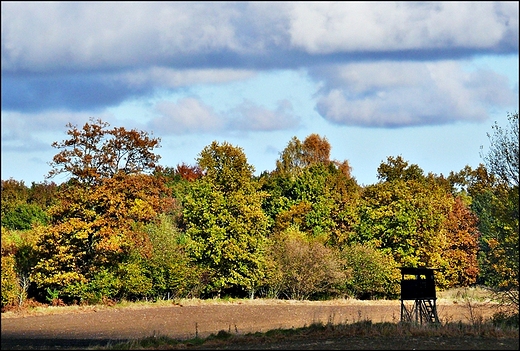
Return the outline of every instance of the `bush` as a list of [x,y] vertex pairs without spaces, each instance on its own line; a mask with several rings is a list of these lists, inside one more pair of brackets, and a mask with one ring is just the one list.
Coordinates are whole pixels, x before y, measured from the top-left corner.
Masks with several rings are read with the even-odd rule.
[[177,228],[173,217],[161,214],[156,221],[147,225],[145,230],[149,237],[152,244],[152,253],[147,262],[153,283],[153,295],[156,297],[185,298],[189,297],[196,298],[200,296],[209,282],[209,276],[205,274],[203,269],[194,264],[185,251],[185,238],[183,233]]
[[17,303],[19,295],[21,292],[21,288],[18,281],[18,278],[15,267],[16,266],[16,262],[13,256],[1,256],[1,306],[2,308],[15,305]]
[[64,290],[64,295],[67,296],[67,302],[78,302],[82,304],[96,304],[103,303],[109,300],[117,299],[121,289],[121,282],[115,273],[111,272],[107,269],[103,269],[92,276],[92,278],[87,282],[77,282],[68,286]]
[[121,284],[121,298],[133,300],[136,299],[147,298],[152,295],[153,282],[149,272],[143,262],[139,260],[121,263],[118,268],[118,273]]
[[287,298],[302,300],[323,295],[332,295],[338,292],[337,289],[346,277],[341,264],[339,256],[333,250],[326,247],[320,242],[307,239],[304,234],[297,229],[290,227],[285,231],[273,238],[269,253],[271,259],[273,263],[267,283]]
[[358,299],[378,299],[382,298],[393,299],[400,297],[400,281],[401,277],[399,268],[394,260],[390,255],[386,255],[380,251],[360,244],[353,244],[355,245],[345,247],[341,252],[345,262],[345,270],[351,273],[346,281],[345,287],[348,295]]

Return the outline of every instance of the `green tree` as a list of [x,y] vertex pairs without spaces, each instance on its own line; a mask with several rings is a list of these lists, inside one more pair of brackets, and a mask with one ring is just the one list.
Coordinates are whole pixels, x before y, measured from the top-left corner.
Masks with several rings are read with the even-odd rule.
[[27,204],[29,197],[29,190],[23,181],[18,181],[12,178],[1,181],[1,215],[3,220],[5,215],[12,211],[17,207],[23,204]]
[[48,221],[48,217],[46,213],[37,205],[33,204],[19,204],[13,209],[3,215],[1,219],[2,227],[15,230],[26,230],[30,229],[35,224],[40,224],[45,225]]
[[30,188],[26,186],[23,181],[17,181],[12,178],[8,180],[2,180],[1,199],[1,220],[2,226],[8,229],[19,230],[28,230],[34,225],[43,224],[47,224],[49,219],[45,211],[52,205],[56,198],[56,184],[52,182],[37,183],[33,182]]
[[210,287],[217,295],[232,290],[236,293],[247,292],[252,298],[264,274],[264,254],[267,225],[267,218],[262,210],[262,202],[266,194],[259,190],[259,184],[253,178],[254,167],[249,165],[242,149],[226,143],[221,144],[214,142],[202,150],[197,161],[206,176],[190,183],[188,193],[183,200],[183,216],[185,223],[189,252],[198,264],[207,269],[213,280]]
[[424,179],[424,173],[422,169],[420,169],[418,165],[412,164],[411,165],[400,156],[395,157],[389,156],[386,162],[382,162],[377,171],[378,175],[377,176],[380,181],[393,182],[391,181],[401,180],[405,181],[412,180],[420,180]]
[[200,298],[205,286],[208,282],[207,277],[204,270],[196,264],[188,254],[186,247],[186,234],[176,226],[175,217],[163,213],[158,216],[156,220],[146,225],[146,231],[150,238],[152,246],[152,252],[148,261],[149,271],[153,280],[154,295],[163,299],[172,298]]

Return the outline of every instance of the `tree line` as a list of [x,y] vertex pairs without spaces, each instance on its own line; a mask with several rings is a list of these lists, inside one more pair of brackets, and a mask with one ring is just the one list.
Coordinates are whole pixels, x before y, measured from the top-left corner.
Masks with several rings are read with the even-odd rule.
[[[518,113],[507,115],[510,123],[507,129],[494,124],[490,151],[482,156],[485,162],[474,169],[468,166],[447,176],[428,173],[398,156],[390,156],[379,165],[376,184],[360,186],[352,175],[348,160],[330,160],[331,146],[326,138],[314,133],[302,140],[293,137],[279,156],[274,169],[257,175],[241,147],[214,141],[200,152],[194,165],[182,163],[174,167],[162,167],[154,150],[160,146],[160,139],[142,131],[113,127],[99,119],[91,119],[82,128],[68,123],[67,139],[51,144],[59,151],[50,163],[52,169],[44,182],[27,185],[14,179],[2,180],[1,197],[2,251],[2,308],[33,300],[55,304],[90,304],[124,300],[232,297],[303,299],[357,298],[364,299],[397,299],[400,295],[400,267],[436,267],[437,289],[482,285],[505,293],[518,304]],[[59,185],[49,180],[61,173],[68,175],[68,180]]]

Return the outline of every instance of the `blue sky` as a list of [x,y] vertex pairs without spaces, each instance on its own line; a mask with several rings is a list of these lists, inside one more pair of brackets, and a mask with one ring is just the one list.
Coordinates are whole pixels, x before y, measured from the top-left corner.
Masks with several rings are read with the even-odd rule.
[[[340,161],[348,160],[354,176],[361,185],[376,183],[378,166],[390,156],[401,156],[411,164],[416,164],[426,173],[445,174],[481,164],[480,147],[489,147],[487,134],[496,120],[501,126],[507,126],[507,113],[517,112],[519,103],[519,2],[16,2],[2,1],[1,6],[2,65],[1,88],[1,175],[3,180],[13,178],[27,183],[44,181],[52,158],[58,151],[51,147],[52,142],[67,139],[65,124],[83,125],[91,117],[100,118],[115,126],[144,130],[161,139],[160,165],[174,167],[179,163],[195,164],[198,154],[213,141],[228,142],[243,149],[257,173],[273,170],[280,153],[295,135],[302,141],[313,132],[327,138],[331,146],[331,158]],[[61,176],[50,180],[60,183],[67,179]]]

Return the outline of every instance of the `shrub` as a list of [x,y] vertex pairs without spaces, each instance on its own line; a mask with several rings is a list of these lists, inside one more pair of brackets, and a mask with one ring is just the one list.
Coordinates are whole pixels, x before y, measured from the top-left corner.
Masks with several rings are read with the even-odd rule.
[[147,225],[145,229],[150,239],[152,246],[152,253],[147,262],[153,283],[154,296],[157,297],[165,296],[175,298],[200,297],[208,282],[208,278],[203,269],[194,264],[186,252],[185,247],[185,241],[184,233],[178,229],[172,216],[161,214],[156,221]]
[[18,297],[21,292],[21,288],[18,281],[18,277],[15,268],[16,262],[13,256],[1,256],[1,307],[3,308],[9,306],[15,305],[17,301]]
[[304,233],[293,227],[291,227],[273,238],[269,253],[274,264],[271,269],[269,285],[277,289],[288,298],[302,300],[323,295],[331,295],[337,292],[337,288],[346,278],[338,255],[331,249],[324,246],[321,242],[307,239]]
[[359,244],[345,247],[341,252],[345,262],[345,270],[352,272],[344,284],[348,294],[358,299],[374,299],[383,298],[394,299],[399,297],[400,291],[400,271],[396,263],[391,256],[370,247]]
[[152,294],[153,282],[149,272],[143,262],[139,260],[133,260],[133,261],[121,263],[118,268],[118,274],[120,278],[121,286],[121,296],[122,298],[131,300],[150,297]]
[[106,301],[116,299],[119,295],[121,287],[121,283],[119,278],[115,273],[110,271],[107,269],[103,269],[93,275],[88,282],[77,282],[68,286],[64,289],[64,293],[67,298],[67,302],[78,302],[82,304],[95,304],[102,303]]

